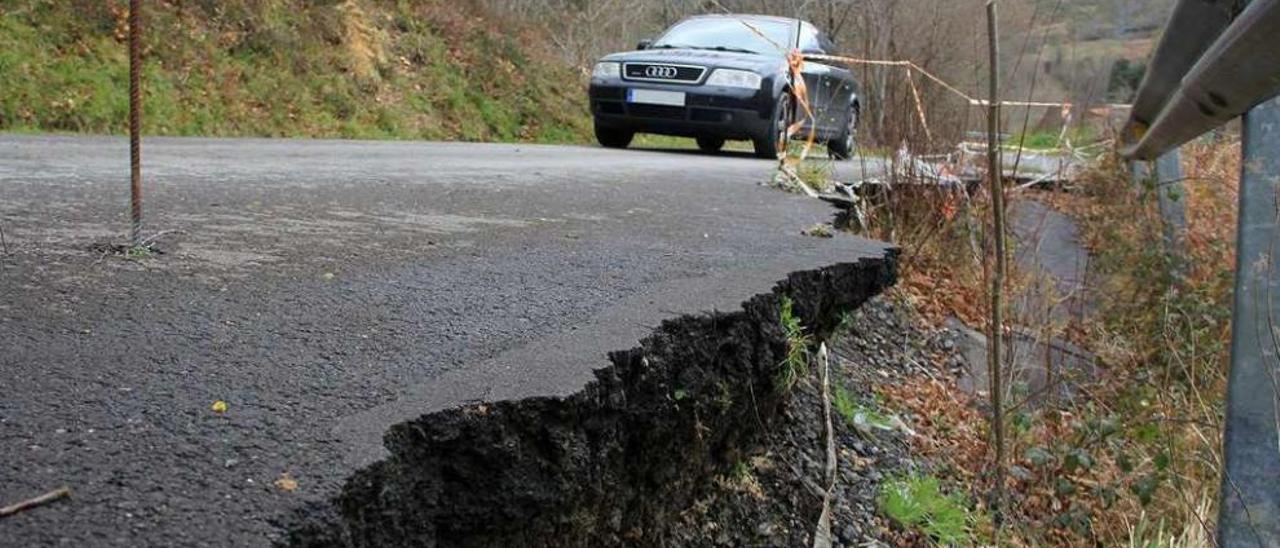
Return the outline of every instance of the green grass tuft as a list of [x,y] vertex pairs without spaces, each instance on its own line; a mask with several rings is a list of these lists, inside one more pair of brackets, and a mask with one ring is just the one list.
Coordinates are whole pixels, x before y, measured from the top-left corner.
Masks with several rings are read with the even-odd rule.
[[931,476],[912,475],[883,483],[877,502],[881,511],[904,529],[917,531],[941,545],[953,546],[967,543],[971,539],[970,524],[973,519],[963,498],[957,494],[946,495],[942,493],[939,480]]
[[787,353],[781,364],[776,383],[779,389],[784,392],[788,391],[802,378],[808,375],[808,366],[810,359],[810,347],[813,341],[811,336],[807,333],[799,318],[794,313],[793,308],[794,304],[790,297],[783,296],[780,303],[779,319],[787,344]]
[[832,394],[831,403],[836,412],[850,425],[861,429],[872,428],[882,430],[890,430],[894,428],[893,420],[887,416],[858,402],[856,398],[844,387],[838,383],[832,386]]

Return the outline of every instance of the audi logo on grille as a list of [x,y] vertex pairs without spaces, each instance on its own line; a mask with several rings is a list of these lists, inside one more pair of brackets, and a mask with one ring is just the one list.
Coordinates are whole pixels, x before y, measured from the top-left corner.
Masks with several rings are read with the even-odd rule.
[[645,68],[645,76],[649,78],[674,79],[678,74],[678,68],[671,66],[664,66],[652,65]]

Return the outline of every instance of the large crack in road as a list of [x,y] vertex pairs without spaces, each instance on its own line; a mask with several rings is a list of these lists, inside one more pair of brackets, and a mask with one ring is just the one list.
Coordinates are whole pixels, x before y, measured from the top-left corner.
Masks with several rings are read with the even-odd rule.
[[814,334],[829,334],[847,313],[895,281],[895,259],[891,256],[794,273],[770,292],[751,298],[738,311],[688,315],[665,322],[635,348],[609,354],[610,365],[594,372],[595,380],[565,398],[537,397],[491,403],[483,402],[429,414],[393,426],[385,438],[392,455],[354,474],[330,507],[320,505],[302,512],[289,540],[294,546],[561,546],[668,545],[679,516],[704,494],[715,478],[761,446],[766,428],[777,419],[787,391],[778,382],[789,344],[779,320],[781,298],[791,298],[797,315]]
[[[824,239],[801,236],[801,230],[832,216],[827,205],[758,186],[772,173],[770,162],[692,154],[505,145],[177,139],[151,139],[146,147],[148,227],[166,254],[134,262],[88,251],[124,232],[128,175],[126,141],[112,138],[0,137],[0,215],[11,252],[0,264],[0,497],[15,501],[66,483],[74,498],[8,519],[0,527],[0,544],[259,545],[281,540],[293,517],[340,494],[350,473],[388,457],[379,441],[388,427],[471,401],[569,395],[579,390],[615,349],[631,347],[667,319],[715,310],[732,311],[789,274],[884,257],[884,245],[848,237]],[[284,473],[299,482],[294,492],[273,485]],[[209,410],[216,399],[229,403],[226,414]]]

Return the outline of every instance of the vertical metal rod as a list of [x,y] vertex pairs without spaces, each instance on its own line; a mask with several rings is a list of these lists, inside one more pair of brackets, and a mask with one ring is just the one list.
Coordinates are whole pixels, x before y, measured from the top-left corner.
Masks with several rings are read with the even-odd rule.
[[1169,263],[1170,271],[1177,283],[1181,283],[1186,275],[1187,263],[1185,253],[1187,226],[1185,211],[1185,195],[1179,150],[1175,148],[1159,157],[1156,163],[1155,189],[1158,207],[1162,220],[1162,235],[1165,254]]
[[995,270],[991,285],[991,323],[988,341],[988,352],[989,386],[992,411],[991,425],[995,447],[995,485],[992,502],[993,516],[998,528],[1002,521],[1001,506],[1004,497],[1005,455],[1002,367],[1003,325],[1003,295],[1007,263],[1005,245],[1005,211],[1002,162],[998,136],[1000,109],[999,84],[999,54],[997,12],[995,0],[988,0],[986,6],[989,48],[989,85],[987,118],[988,172],[990,192],[992,197],[995,258]]
[[142,213],[142,193],[140,125],[141,98],[140,87],[141,58],[140,29],[141,24],[140,9],[141,0],[130,0],[129,19],[129,47],[130,108],[129,117],[131,185],[131,218],[130,241],[131,246],[136,247],[141,245]]
[[1242,175],[1240,180],[1236,272],[1229,381],[1224,441],[1225,467],[1220,493],[1218,540],[1220,546],[1280,546],[1280,414],[1280,333],[1276,314],[1280,309],[1280,271],[1276,267],[1276,255],[1280,248],[1280,112],[1280,97],[1257,106],[1244,116]]

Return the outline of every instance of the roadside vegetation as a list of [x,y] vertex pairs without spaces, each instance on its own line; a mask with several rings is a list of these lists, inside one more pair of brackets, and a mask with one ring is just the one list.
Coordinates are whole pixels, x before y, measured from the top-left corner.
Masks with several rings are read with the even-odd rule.
[[[953,379],[924,376],[877,389],[887,413],[903,415],[920,435],[913,440],[914,453],[934,475],[903,478],[885,484],[879,509],[899,527],[943,544],[1180,546],[1211,546],[1222,460],[1220,449],[1229,348],[1239,144],[1235,136],[1185,147],[1188,274],[1180,280],[1164,248],[1153,186],[1134,186],[1116,155],[1103,155],[1071,192],[1019,193],[1019,200],[1040,200],[1076,219],[1091,258],[1088,320],[1046,329],[1094,353],[1101,370],[1092,378],[1067,378],[1073,398],[1014,396],[1006,419],[1009,468],[1001,522],[972,518],[932,520],[924,508],[947,501],[973,516],[992,516],[988,500],[994,488],[986,396],[963,391]],[[903,248],[901,281],[891,294],[919,313],[924,321],[940,327],[954,317],[976,329],[985,329],[988,306],[983,257],[989,257],[989,202],[981,190],[969,201],[931,186],[899,185],[894,193],[876,198],[864,233],[896,242]],[[841,415],[854,414],[855,404],[837,392],[832,405]],[[1008,290],[1015,294],[1036,280],[1018,271]],[[949,535],[947,523],[969,523],[962,541]]]
[[[1085,507],[1095,515],[1099,533],[1112,541],[1137,540],[1140,544],[1174,538],[1178,546],[1211,546],[1222,461],[1221,445],[1229,352],[1240,144],[1235,137],[1184,146],[1185,196],[1188,220],[1187,275],[1181,280],[1174,277],[1175,268],[1163,251],[1154,187],[1150,184],[1135,190],[1118,162],[1112,157],[1086,178],[1083,199],[1065,202],[1064,208],[1080,219],[1098,278],[1098,319],[1080,333],[1108,368],[1108,378],[1090,390],[1092,406],[1076,410],[1075,422],[1086,426],[1080,449],[1092,468],[1081,475],[1080,486],[1096,485],[1094,492],[1103,495]],[[1115,496],[1112,503],[1109,490],[1129,496]]]
[[[472,3],[269,0],[238,0],[222,2],[146,2],[144,33],[146,68],[144,76],[146,134],[156,135],[299,137],[567,142],[584,142],[590,137],[583,76],[546,50],[547,36]],[[77,2],[22,0],[0,5],[0,74],[4,74],[4,93],[0,94],[0,131],[41,132],[124,133],[128,110],[127,1]]]

